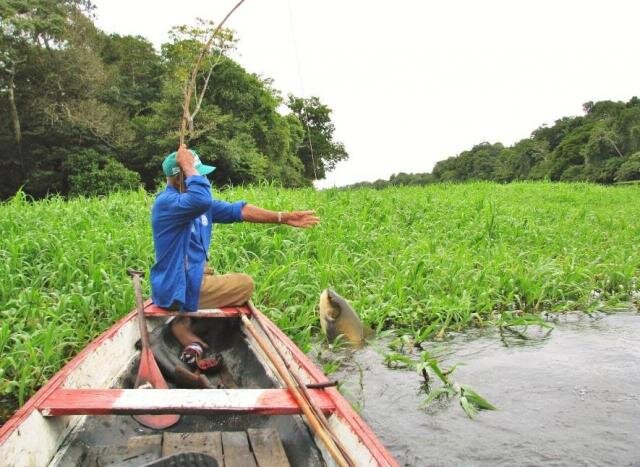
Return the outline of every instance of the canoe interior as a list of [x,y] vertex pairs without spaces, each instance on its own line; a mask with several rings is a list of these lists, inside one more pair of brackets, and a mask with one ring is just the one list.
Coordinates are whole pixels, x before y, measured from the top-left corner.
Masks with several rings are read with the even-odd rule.
[[[194,320],[194,330],[210,347],[210,354],[221,353],[224,365],[219,371],[207,376],[213,387],[234,388],[275,388],[279,386],[266,366],[261,363],[245,338],[238,318]],[[299,415],[280,415],[276,416],[245,414],[220,415],[183,415],[178,424],[164,431],[178,433],[235,432],[267,428],[276,430],[291,465],[302,466],[316,466],[325,465],[322,454],[317,448],[307,427]],[[87,416],[69,436],[51,465],[60,466],[85,466],[97,448],[107,446],[126,446],[131,437],[160,433],[140,425],[129,415]],[[158,324],[150,335],[155,349],[176,356],[180,353],[180,346],[163,323],[164,319],[152,320]],[[131,365],[122,374],[115,387],[132,388],[137,372],[138,359],[133,359]],[[172,381],[168,381],[170,387],[177,387]],[[133,353],[136,349],[121,349]]]

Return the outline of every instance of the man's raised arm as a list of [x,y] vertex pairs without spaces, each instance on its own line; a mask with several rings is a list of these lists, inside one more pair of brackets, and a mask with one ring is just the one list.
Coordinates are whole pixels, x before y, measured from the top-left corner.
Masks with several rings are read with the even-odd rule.
[[181,181],[179,175],[167,176],[167,184],[178,190],[184,190],[183,194],[176,192],[159,199],[154,205],[153,211],[156,221],[162,221],[168,219],[177,224],[184,224],[190,222],[196,217],[206,212],[211,206],[213,201],[210,190],[210,184],[206,177],[200,176],[198,171],[195,167],[195,160],[193,154],[183,145],[179,149],[175,160],[184,174],[184,180]]

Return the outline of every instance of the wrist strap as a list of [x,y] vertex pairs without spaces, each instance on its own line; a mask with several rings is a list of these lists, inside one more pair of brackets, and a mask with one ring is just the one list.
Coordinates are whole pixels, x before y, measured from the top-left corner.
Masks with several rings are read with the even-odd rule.
[[282,213],[280,210],[278,213],[278,223],[282,223]]

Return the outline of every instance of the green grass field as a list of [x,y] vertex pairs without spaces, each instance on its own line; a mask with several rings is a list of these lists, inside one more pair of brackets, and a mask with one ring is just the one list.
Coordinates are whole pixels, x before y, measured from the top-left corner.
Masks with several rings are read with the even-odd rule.
[[[211,257],[218,272],[241,271],[251,274],[258,284],[254,302],[306,351],[319,328],[316,307],[320,292],[329,285],[349,300],[365,321],[377,329],[400,328],[423,339],[445,331],[524,317],[543,311],[582,310],[627,302],[640,274],[640,185],[606,187],[584,184],[527,183],[504,185],[480,183],[474,184],[345,191],[284,190],[271,187],[231,189],[219,195],[226,200],[242,199],[272,209],[316,208],[323,224],[311,230],[297,230],[282,226],[225,224],[216,228]],[[154,196],[141,192],[116,194],[102,199],[53,199],[32,203],[19,196],[0,206],[0,400],[4,412],[0,420],[22,403],[75,353],[134,306],[133,291],[125,271],[128,266],[148,270],[154,260],[148,213]],[[593,301],[593,289],[602,290],[601,303]]]

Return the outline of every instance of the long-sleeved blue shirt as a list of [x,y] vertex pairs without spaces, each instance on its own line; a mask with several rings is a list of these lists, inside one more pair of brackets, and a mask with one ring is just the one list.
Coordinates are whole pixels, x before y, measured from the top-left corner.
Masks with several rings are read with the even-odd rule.
[[212,198],[210,183],[205,176],[194,175],[186,178],[186,193],[181,193],[176,188],[169,186],[157,196],[153,206],[151,218],[156,261],[151,270],[152,300],[157,306],[185,311],[195,311],[198,307],[200,289],[212,234],[213,223],[229,223],[242,221],[241,211],[246,202],[242,201],[230,203]]

